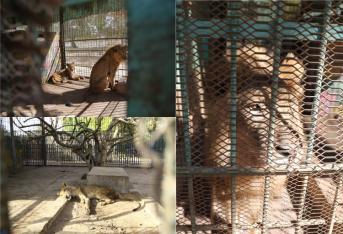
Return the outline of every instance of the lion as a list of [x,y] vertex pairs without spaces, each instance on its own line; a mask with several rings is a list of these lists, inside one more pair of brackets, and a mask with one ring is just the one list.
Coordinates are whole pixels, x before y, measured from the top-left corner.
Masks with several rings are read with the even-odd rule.
[[80,202],[85,204],[87,212],[90,213],[91,203],[91,199],[95,199],[99,201],[99,204],[103,206],[109,204],[119,201],[134,201],[138,202],[138,206],[131,211],[135,211],[139,210],[142,206],[140,202],[141,200],[141,196],[138,192],[124,193],[120,193],[106,187],[99,186],[89,185],[74,186],[63,183],[60,192],[56,194],[69,200],[73,198],[79,198]]
[[[236,149],[230,147],[233,142],[231,135],[230,118],[231,95],[229,91],[224,95],[213,98],[208,106],[208,110],[206,122],[205,146],[205,165],[211,167],[222,167],[231,165],[231,153],[236,152],[235,165],[241,168],[259,168],[263,169],[269,166],[274,167],[292,167],[304,160],[305,150],[305,135],[302,123],[302,99],[304,95],[304,90],[300,83],[305,71],[302,62],[292,53],[288,53],[280,64],[278,78],[278,86],[275,96],[276,111],[271,113],[272,99],[272,74],[273,54],[265,48],[252,45],[241,46],[237,52],[237,98],[236,127],[237,131],[236,138]],[[259,227],[262,221],[264,186],[265,176],[249,175],[238,174],[235,178],[236,214],[236,219],[240,225],[244,225],[256,227],[248,230],[251,233],[259,233]],[[231,190],[232,176],[216,177],[209,179],[212,187],[211,218],[214,223],[218,221],[231,223]],[[278,176],[273,178],[270,194],[271,199],[275,199],[281,188],[286,186],[287,176]],[[274,131],[274,139],[269,139],[271,115],[275,124]],[[221,213],[216,208],[220,203],[224,208]],[[268,139],[271,143],[268,149]],[[229,53],[226,58],[231,58]]]
[[68,63],[66,64],[66,68],[59,71],[57,71],[50,76],[48,80],[49,83],[55,84],[70,83],[72,82],[68,80],[74,80],[78,81],[79,80],[84,79],[84,77],[80,76],[75,73],[75,64],[73,61],[72,63]]
[[127,59],[127,46],[117,45],[108,49],[105,53],[94,65],[91,72],[90,81],[90,91],[94,93],[102,93],[105,89],[110,88],[112,91],[114,87],[114,77],[117,70],[121,62]]

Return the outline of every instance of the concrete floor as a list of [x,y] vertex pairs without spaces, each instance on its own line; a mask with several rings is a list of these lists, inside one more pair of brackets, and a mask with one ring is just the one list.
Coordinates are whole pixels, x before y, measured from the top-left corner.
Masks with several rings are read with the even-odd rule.
[[156,212],[156,203],[153,198],[155,197],[153,189],[155,185],[155,175],[153,170],[149,169],[145,169],[129,168],[125,169],[129,176],[131,191],[138,191],[144,198],[144,208],[136,212],[127,212],[132,210],[136,204],[129,202],[119,202],[102,207],[96,206],[96,215],[88,216],[90,215],[78,211],[80,204],[76,202],[66,202],[65,199],[58,198],[57,194],[63,181],[70,184],[84,183],[87,181],[81,179],[82,175],[88,172],[87,167],[33,167],[24,169],[16,175],[9,178],[9,200],[10,216],[13,233],[36,233],[40,232],[55,233],[62,233],[67,232],[77,233],[79,229],[84,233],[94,233],[98,232],[105,233],[141,233],[142,229],[151,233],[158,232],[159,222]]
[[[46,84],[42,85],[45,92],[44,105],[45,116],[102,116],[123,117],[127,117],[127,100],[115,92],[107,90],[101,94],[90,94],[88,90],[89,84],[89,79],[86,79],[78,81],[71,81],[72,84],[67,83],[59,85]],[[67,103],[71,104],[68,106],[64,105]]]

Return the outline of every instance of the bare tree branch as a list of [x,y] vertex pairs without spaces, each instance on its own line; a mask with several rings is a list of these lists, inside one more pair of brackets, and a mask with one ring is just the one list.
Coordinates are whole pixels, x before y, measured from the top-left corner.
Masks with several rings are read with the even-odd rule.
[[[102,164],[109,155],[113,153],[113,150],[116,145],[132,139],[132,134],[120,132],[125,129],[122,125],[135,126],[136,122],[135,118],[122,119],[112,118],[108,126],[104,129],[105,123],[103,117],[95,119],[95,128],[92,124],[93,118],[75,118],[70,121],[63,122],[63,124],[59,126],[58,118],[48,119],[41,117],[38,118],[32,118],[22,121],[18,119],[16,125],[21,131],[25,132],[28,136],[40,138],[44,137],[51,136],[57,144],[63,147],[72,149],[72,151],[80,156],[82,160],[86,161],[87,163]],[[42,123],[45,129],[44,133],[36,133],[31,129],[41,129]],[[40,124],[34,123],[30,123],[28,122],[33,119],[39,120]],[[95,149],[95,154],[93,153],[93,149]]]

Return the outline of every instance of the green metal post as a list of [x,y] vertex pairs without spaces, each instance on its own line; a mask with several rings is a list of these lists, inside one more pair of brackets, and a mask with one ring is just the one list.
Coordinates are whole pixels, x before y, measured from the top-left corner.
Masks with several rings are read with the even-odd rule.
[[162,1],[158,0],[128,0],[128,48],[129,52],[128,61],[129,76],[128,81],[129,90],[128,113],[129,116],[175,116],[175,1],[171,0],[166,0]]
[[[269,118],[268,129],[269,127],[268,136],[268,141],[267,160],[268,166],[272,163],[274,136],[276,120],[276,114],[278,94],[279,69],[281,61],[282,34],[282,26],[283,2],[279,0],[276,4],[276,11],[273,15],[273,30],[274,34],[270,35],[272,38],[274,50],[273,63],[272,81],[271,100],[271,109]],[[263,208],[262,219],[262,234],[268,233],[268,222],[270,194],[271,184],[271,179],[270,175],[265,175],[264,188]]]
[[[240,32],[238,25],[239,15],[240,3],[236,2],[237,3],[228,3],[229,9],[230,9],[229,14],[232,19],[232,24],[225,26],[232,28],[232,32],[229,36],[231,44],[230,45],[230,55],[231,53],[230,62],[230,107],[230,141],[231,144],[230,149],[230,163],[232,168],[235,168],[237,165],[237,53],[238,45],[237,45]],[[231,229],[232,233],[237,233],[237,225],[236,210],[237,206],[236,191],[237,185],[236,181],[236,177],[234,174],[230,174],[231,178],[231,225],[232,225]]]
[[[187,91],[188,90],[187,85],[187,67],[186,63],[187,59],[185,54],[187,53],[186,44],[190,44],[190,42],[186,40],[185,36],[183,32],[183,24],[184,20],[183,15],[184,13],[182,7],[177,7],[177,31],[178,31],[177,38],[177,61],[176,65],[178,73],[177,74],[180,80],[178,80],[180,87],[182,102],[182,119],[183,127],[184,149],[184,155],[186,162],[187,167],[192,167],[191,156],[191,142],[189,132],[190,128],[189,121],[189,99]],[[194,196],[193,177],[190,175],[187,179],[188,196],[189,202],[189,207],[191,218],[191,227],[192,233],[195,233],[195,217],[194,200]]]
[[[331,4],[332,4],[331,0],[327,0],[329,1],[325,1],[325,6],[324,13],[323,22],[320,34],[320,41],[321,43],[319,59],[320,58],[319,64],[319,68],[316,87],[315,91],[314,100],[313,106],[311,114],[311,120],[312,124],[308,142],[306,158],[306,164],[311,163],[315,136],[315,132],[317,121],[319,106],[320,102],[319,101],[320,93],[321,93],[323,77],[327,43],[327,35],[329,20],[329,12],[331,8]],[[309,176],[305,176],[302,182],[300,200],[300,206],[299,204],[300,209],[297,215],[297,222],[295,228],[295,234],[301,233],[301,228],[300,223],[302,220],[306,198]]]

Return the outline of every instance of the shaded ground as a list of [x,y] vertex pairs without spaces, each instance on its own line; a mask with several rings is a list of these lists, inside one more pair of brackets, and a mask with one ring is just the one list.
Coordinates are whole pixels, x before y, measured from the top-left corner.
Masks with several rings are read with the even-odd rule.
[[37,167],[35,168],[25,168],[25,169],[9,179],[9,199],[10,217],[12,224],[12,229],[13,233],[28,233],[41,232],[43,229],[48,233],[64,232],[81,233],[140,233],[144,232],[153,233],[158,231],[159,222],[155,210],[156,204],[153,199],[154,173],[151,169],[141,169],[131,168],[125,169],[129,175],[131,188],[131,191],[138,191],[144,198],[142,203],[144,207],[133,213],[132,209],[136,208],[138,204],[134,202],[123,201],[104,206],[97,205],[95,209],[97,214],[89,216],[85,211],[84,206],[77,202],[66,202],[64,199],[58,198],[57,194],[62,183],[65,182],[72,184],[86,183],[86,181],[81,179],[82,175],[88,171],[86,167]]
[[56,215],[60,209],[66,203],[62,200],[58,199],[57,192],[58,192],[63,181],[71,182],[75,182],[81,178],[82,174],[87,172],[87,168],[80,168],[44,167],[38,167],[36,168],[26,168],[14,176],[9,177],[9,198],[10,220],[11,220],[13,233],[35,232],[42,230],[49,220]]
[[[45,116],[102,116],[125,117],[127,116],[127,100],[122,96],[111,91],[108,91],[102,94],[92,94],[88,91],[89,83],[89,79],[77,81],[72,81],[72,85],[68,83],[59,85],[45,84],[44,83],[43,88],[46,93],[44,100],[44,106]],[[68,102],[69,106],[66,105]]]
[[69,202],[63,210],[49,230],[50,233],[65,233],[69,232],[78,233],[141,233],[145,232],[152,233],[159,233],[158,231],[159,221],[152,217],[153,205],[153,201],[150,199],[144,199],[144,208],[135,212],[131,210],[137,207],[137,203],[124,201],[118,202],[104,206],[96,205],[96,215],[88,215],[85,210],[83,205],[78,202]]

